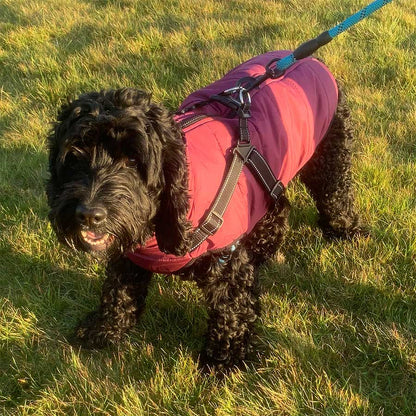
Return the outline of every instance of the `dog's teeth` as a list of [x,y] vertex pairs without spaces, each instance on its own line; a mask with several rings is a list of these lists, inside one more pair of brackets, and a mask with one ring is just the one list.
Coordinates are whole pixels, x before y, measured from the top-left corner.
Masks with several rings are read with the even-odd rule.
[[81,235],[85,242],[86,241],[89,245],[94,246],[100,246],[106,244],[111,238],[110,234],[106,234],[101,237],[96,236],[93,232],[81,231]]

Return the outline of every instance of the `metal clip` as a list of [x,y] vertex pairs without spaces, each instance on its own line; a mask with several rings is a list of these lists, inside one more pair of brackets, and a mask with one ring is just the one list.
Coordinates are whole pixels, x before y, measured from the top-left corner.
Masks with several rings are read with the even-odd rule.
[[230,247],[230,251],[229,254],[221,256],[218,260],[218,263],[222,264],[220,265],[225,265],[231,258],[232,254],[236,249],[236,244],[234,244]]
[[251,97],[248,91],[245,87],[239,85],[228,89],[224,91],[221,95],[231,95],[237,93],[238,93],[238,99],[232,98],[231,99],[234,103],[238,104],[241,109],[241,112],[244,117],[249,117],[249,109],[251,105]]
[[239,86],[235,86],[237,87],[233,87],[223,91],[222,95],[230,95],[235,93],[241,89],[243,87]]

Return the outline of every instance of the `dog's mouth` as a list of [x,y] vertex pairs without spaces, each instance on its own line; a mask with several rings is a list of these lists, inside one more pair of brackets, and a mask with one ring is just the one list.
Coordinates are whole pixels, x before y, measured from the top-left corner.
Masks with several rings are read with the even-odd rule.
[[83,240],[92,250],[99,251],[105,250],[111,245],[114,240],[114,236],[107,233],[96,233],[92,231],[81,231],[81,235]]

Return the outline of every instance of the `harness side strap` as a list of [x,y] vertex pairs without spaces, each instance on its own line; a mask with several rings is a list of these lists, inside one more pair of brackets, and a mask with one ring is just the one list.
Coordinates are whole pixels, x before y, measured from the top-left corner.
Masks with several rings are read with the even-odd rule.
[[242,159],[244,164],[248,166],[256,178],[262,185],[276,203],[285,188],[282,182],[276,178],[268,163],[251,142],[248,128],[247,117],[240,117],[240,139],[237,146],[234,149],[234,153],[237,153]]
[[212,235],[223,225],[223,216],[234,192],[244,165],[246,164],[255,176],[262,184],[268,192],[272,199],[277,202],[285,188],[282,182],[276,179],[268,164],[263,157],[254,146],[249,143],[239,143],[234,149],[234,156],[226,177],[216,198],[207,215],[199,226],[193,231],[192,244],[190,251],[194,250],[211,235]]
[[277,202],[280,196],[285,188],[282,182],[275,177],[268,164],[265,160],[263,156],[258,152],[256,148],[253,148],[247,160],[247,165],[252,172],[263,185],[266,189],[274,201]]
[[212,205],[207,215],[199,226],[194,230],[192,238],[192,245],[190,251],[194,250],[211,235],[212,235],[220,228],[223,223],[223,216],[233,194],[244,165],[243,159],[236,153],[235,153],[230,167],[215,200]]

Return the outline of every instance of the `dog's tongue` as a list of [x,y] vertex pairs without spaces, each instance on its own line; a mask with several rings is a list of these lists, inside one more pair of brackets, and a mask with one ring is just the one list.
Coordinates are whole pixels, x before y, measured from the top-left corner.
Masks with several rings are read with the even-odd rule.
[[85,233],[87,237],[93,240],[98,240],[104,237],[104,234],[97,234],[91,231],[88,231]]
[[81,235],[85,242],[90,245],[95,249],[101,249],[106,247],[111,243],[113,239],[110,235],[106,233],[102,234],[96,234],[95,232],[91,231],[81,231]]

